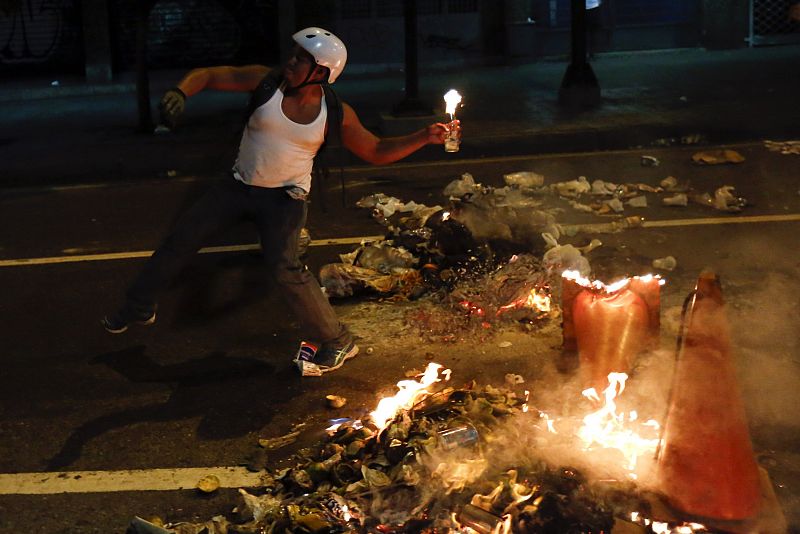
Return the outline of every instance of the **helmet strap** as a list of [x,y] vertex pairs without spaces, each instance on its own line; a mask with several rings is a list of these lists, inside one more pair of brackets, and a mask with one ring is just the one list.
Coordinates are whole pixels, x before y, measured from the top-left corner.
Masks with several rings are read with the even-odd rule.
[[284,90],[284,94],[290,95],[296,93],[300,89],[307,86],[312,85],[317,85],[328,84],[327,80],[323,80],[309,81],[317,67],[316,64],[313,69],[310,69],[304,81],[297,85],[298,86],[289,87]]

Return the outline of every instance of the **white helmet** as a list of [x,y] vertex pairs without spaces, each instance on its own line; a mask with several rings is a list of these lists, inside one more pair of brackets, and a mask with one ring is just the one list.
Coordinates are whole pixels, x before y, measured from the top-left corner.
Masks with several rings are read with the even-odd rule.
[[293,36],[294,41],[313,56],[317,64],[328,68],[330,71],[328,82],[333,83],[342,72],[346,63],[347,55],[346,47],[340,39],[330,32],[318,27],[309,27],[295,33]]

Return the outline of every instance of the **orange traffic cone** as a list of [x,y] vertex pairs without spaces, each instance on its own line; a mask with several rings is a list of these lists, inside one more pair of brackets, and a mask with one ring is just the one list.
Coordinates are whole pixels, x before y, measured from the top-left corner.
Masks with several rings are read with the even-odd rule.
[[610,295],[602,295],[586,289],[576,297],[572,310],[582,376],[585,387],[593,387],[598,393],[604,390],[608,383],[608,374],[614,372],[629,373],[637,355],[647,346],[649,320],[647,306],[640,296],[627,288]]
[[744,411],[731,360],[730,336],[718,277],[712,273],[701,273],[694,293],[686,299],[690,307],[685,313],[670,401],[657,468],[659,484],[668,501],[674,508],[696,517],[727,520],[741,520],[753,517],[758,513],[761,503],[758,467],[755,460]]

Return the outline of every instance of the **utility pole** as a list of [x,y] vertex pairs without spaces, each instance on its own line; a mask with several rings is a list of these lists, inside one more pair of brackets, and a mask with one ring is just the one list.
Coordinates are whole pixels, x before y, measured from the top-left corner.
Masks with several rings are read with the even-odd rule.
[[405,96],[394,108],[391,115],[407,117],[426,116],[433,114],[431,107],[420,101],[418,91],[419,86],[418,79],[418,38],[417,15],[417,0],[404,0],[404,14]]
[[565,107],[574,108],[586,108],[595,106],[600,104],[601,98],[599,83],[587,59],[586,39],[587,35],[585,0],[571,0],[571,61],[566,70],[559,92],[559,103]]

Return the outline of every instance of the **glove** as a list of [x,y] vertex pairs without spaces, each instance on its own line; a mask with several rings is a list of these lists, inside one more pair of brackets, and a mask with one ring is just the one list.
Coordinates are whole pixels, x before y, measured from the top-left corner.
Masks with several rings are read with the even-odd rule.
[[165,125],[172,129],[177,125],[177,120],[183,112],[185,108],[186,95],[179,88],[175,87],[165,92],[159,104],[159,110],[161,122]]

